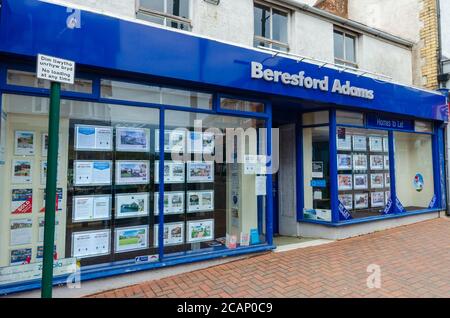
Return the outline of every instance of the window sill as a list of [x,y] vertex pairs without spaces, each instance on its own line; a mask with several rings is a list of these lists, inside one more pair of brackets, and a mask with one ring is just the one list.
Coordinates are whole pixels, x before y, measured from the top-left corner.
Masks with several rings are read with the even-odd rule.
[[424,214],[434,213],[442,211],[442,209],[431,209],[421,210],[409,212],[385,215],[376,216],[358,219],[354,219],[337,223],[333,223],[321,221],[309,220],[299,220],[298,223],[306,223],[322,225],[330,227],[338,227],[349,226],[351,225],[365,223],[381,221],[391,219],[395,219]]

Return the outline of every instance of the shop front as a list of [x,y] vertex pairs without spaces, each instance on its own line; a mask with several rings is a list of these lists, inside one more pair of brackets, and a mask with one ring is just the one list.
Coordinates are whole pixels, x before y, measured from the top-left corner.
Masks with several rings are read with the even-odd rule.
[[44,208],[48,129],[49,83],[36,78],[36,56],[41,53],[77,62],[76,84],[62,86],[56,207],[55,258],[55,284],[92,279],[209,259],[272,250],[274,233],[296,236],[310,233],[323,236],[323,228],[350,228],[358,224],[437,213],[446,207],[443,130],[447,115],[446,99],[440,94],[386,82],[328,67],[211,40],[184,33],[82,11],[79,25],[68,24],[68,8],[33,0],[17,1],[4,0],[0,16],[0,114],[0,256],[0,293],[9,293],[38,287],[43,248]]

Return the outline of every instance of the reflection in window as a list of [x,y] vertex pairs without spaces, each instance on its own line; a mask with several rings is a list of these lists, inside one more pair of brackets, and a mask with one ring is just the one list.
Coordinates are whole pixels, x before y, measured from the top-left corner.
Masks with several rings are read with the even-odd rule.
[[429,135],[395,132],[395,146],[396,184],[397,196],[403,206],[407,211],[422,210],[427,208],[432,200],[435,192],[434,187],[432,144],[432,136]]
[[427,121],[422,121],[416,120],[415,123],[415,131],[417,132],[428,133],[432,133],[433,131],[433,127],[431,122]]
[[221,106],[220,106],[222,109],[238,111],[247,112],[254,112],[261,113],[265,111],[264,103],[255,102],[243,100],[239,100],[226,98],[221,98]]
[[171,105],[172,106],[188,107],[204,109],[212,109],[212,94],[168,88],[117,81],[107,80],[101,80],[101,97],[107,99],[126,100],[147,103]]
[[336,111],[336,120],[337,124],[349,125],[362,126],[364,125],[364,114],[362,113],[353,112],[341,111]]
[[309,125],[313,125],[328,124],[329,122],[329,112],[327,111],[321,111],[317,112],[313,112],[305,113],[302,116],[302,124],[305,126]]
[[[16,70],[10,69],[7,73],[7,84],[10,85],[22,86],[29,87],[50,89],[50,81],[39,79],[37,78],[36,73]],[[81,93],[92,94],[92,81],[90,80],[76,78],[74,84],[67,84],[65,83],[61,84],[61,90],[64,91]]]

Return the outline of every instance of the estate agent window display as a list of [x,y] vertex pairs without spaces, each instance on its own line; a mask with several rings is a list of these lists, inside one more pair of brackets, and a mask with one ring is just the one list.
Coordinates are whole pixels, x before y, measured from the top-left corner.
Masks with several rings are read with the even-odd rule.
[[337,145],[338,195],[339,201],[351,214],[353,218],[361,218],[372,216],[381,215],[391,196],[390,185],[389,144],[388,131],[362,129],[342,127],[337,127]]

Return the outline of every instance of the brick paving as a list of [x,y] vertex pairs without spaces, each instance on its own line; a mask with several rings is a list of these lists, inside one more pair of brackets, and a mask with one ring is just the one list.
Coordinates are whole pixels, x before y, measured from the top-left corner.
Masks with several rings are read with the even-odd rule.
[[[229,298],[268,297],[377,297],[450,297],[450,219],[442,218],[424,222],[319,246],[279,253],[269,253],[159,280],[144,282],[140,284],[90,296],[99,298],[130,297],[202,298],[209,297]],[[381,269],[381,289],[371,289],[367,287],[367,279],[369,275],[366,268],[371,264],[379,265]]]

